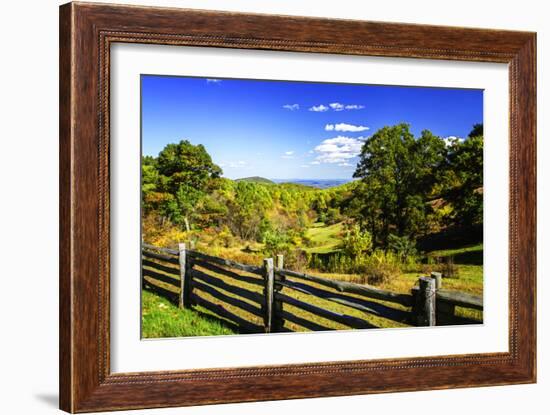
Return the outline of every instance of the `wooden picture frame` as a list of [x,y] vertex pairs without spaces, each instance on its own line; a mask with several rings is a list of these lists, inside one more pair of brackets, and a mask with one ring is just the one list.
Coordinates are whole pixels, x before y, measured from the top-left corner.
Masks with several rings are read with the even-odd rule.
[[[536,382],[536,293],[536,34],[524,32],[248,14],[99,4],[70,3],[60,7],[60,408],[69,412],[83,412],[329,396],[526,383]],[[504,63],[509,64],[510,144],[510,189],[509,352],[428,357],[298,364],[256,367],[136,373],[110,373],[109,299],[109,79],[110,45],[117,42],[269,50]]]

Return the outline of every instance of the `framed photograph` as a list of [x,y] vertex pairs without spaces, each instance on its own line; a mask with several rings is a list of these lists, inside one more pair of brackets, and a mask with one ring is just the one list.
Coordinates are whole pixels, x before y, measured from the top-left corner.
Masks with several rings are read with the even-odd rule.
[[536,37],[535,33],[98,4],[70,3],[60,7],[60,407],[68,413],[525,383],[536,381],[535,266],[536,254],[536,83]]

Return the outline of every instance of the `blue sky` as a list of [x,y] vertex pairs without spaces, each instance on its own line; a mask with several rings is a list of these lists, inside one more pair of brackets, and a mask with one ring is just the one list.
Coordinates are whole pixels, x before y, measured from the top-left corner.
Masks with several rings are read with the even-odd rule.
[[299,82],[201,78],[142,75],[142,149],[144,155],[157,156],[165,145],[186,139],[195,144],[203,144],[215,163],[221,167],[226,178],[257,176],[275,179],[348,179],[352,176],[363,140],[384,126],[408,122],[415,137],[425,128],[442,137],[465,137],[471,131],[472,125],[483,121],[483,92],[479,90]]

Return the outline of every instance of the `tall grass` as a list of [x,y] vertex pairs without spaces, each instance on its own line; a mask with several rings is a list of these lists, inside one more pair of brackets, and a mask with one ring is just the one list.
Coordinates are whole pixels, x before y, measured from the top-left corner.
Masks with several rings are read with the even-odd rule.
[[369,254],[350,256],[343,252],[339,252],[324,256],[320,255],[310,255],[309,267],[317,271],[327,273],[350,274],[360,274],[360,283],[379,284],[387,281],[392,278],[399,276],[403,269],[410,265],[409,262],[405,262],[397,255],[390,251],[376,250]]

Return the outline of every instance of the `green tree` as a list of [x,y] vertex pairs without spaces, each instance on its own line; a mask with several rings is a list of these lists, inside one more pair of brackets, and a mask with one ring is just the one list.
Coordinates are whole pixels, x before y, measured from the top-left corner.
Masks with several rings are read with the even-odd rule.
[[185,139],[178,143],[166,145],[156,160],[156,167],[159,174],[158,187],[173,196],[165,207],[170,219],[175,223],[185,225],[186,231],[190,230],[190,222],[194,217],[201,201],[209,190],[212,190],[213,185],[222,173],[222,169],[213,162],[203,145],[194,145]]
[[260,239],[260,229],[261,219],[269,208],[273,206],[273,201],[268,189],[265,185],[251,182],[240,181],[235,184],[235,192],[234,199],[229,202],[229,215],[228,213],[229,226],[235,235],[238,235],[242,240]]
[[159,182],[159,173],[156,164],[156,160],[150,156],[144,156],[142,159],[142,193],[143,207],[145,212],[155,209],[158,209],[158,204],[154,203],[158,200],[157,189]]
[[461,226],[469,226],[483,223],[483,125],[476,124],[467,138],[463,141],[457,140],[450,147],[447,164],[446,189],[443,196],[453,205],[453,211],[452,218],[455,224]]
[[359,162],[353,177],[361,179],[363,183],[355,197],[361,199],[351,204],[356,206],[355,212],[361,219],[362,223],[369,226],[374,238],[380,244],[386,247],[389,234],[417,236],[425,231],[425,218],[430,209],[427,199],[439,177],[439,172],[446,159],[446,147],[444,141],[427,130],[422,131],[421,136],[415,139],[407,124],[400,124],[390,127],[384,127],[366,140],[362,148]]

